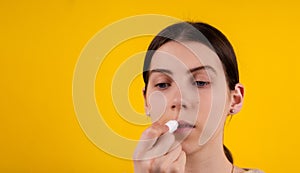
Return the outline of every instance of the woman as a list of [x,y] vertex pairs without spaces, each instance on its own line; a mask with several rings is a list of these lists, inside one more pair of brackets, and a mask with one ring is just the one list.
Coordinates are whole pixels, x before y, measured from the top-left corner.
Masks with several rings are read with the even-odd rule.
[[[231,45],[225,36],[215,28],[209,25],[204,23],[182,22],[168,27],[159,33],[152,41],[148,49],[144,63],[144,70],[143,75],[145,86],[143,93],[145,101],[145,109],[146,113],[151,119],[153,123],[152,126],[145,130],[135,151],[134,158],[134,162],[135,172],[172,172],[217,173],[262,172],[258,170],[244,169],[238,167],[233,164],[233,159],[230,152],[223,144],[223,137],[224,125],[227,117],[240,111],[243,103],[244,95],[244,88],[239,82],[238,68],[234,51]],[[164,124],[170,120],[177,120],[179,123],[178,129],[173,133],[168,133],[168,127]]]

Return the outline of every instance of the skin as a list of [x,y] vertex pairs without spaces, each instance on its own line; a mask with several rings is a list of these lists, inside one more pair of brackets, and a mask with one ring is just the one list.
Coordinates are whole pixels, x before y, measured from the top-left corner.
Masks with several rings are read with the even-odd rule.
[[[176,172],[180,173],[187,172],[215,173],[226,172],[231,172],[232,165],[227,159],[223,150],[223,134],[225,121],[231,110],[235,113],[239,112],[243,103],[244,89],[241,84],[236,84],[235,90],[229,90],[222,65],[216,54],[203,44],[195,42],[188,42],[180,43],[172,41],[165,44],[158,49],[153,56],[150,67],[150,73],[148,87],[144,92],[145,106],[145,111],[150,113],[150,116],[153,122],[152,126],[145,130],[135,151],[134,158],[134,162],[135,172]],[[177,120],[181,124],[175,133],[172,134],[168,133],[168,127],[164,124],[170,120]],[[235,167],[234,172],[244,172],[241,168]]]

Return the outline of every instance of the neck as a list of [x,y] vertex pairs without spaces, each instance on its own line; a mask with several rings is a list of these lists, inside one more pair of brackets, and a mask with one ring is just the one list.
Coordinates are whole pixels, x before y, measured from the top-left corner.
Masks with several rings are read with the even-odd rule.
[[232,169],[232,165],[227,158],[224,152],[223,147],[223,137],[222,135],[218,135],[213,139],[211,140],[195,152],[188,154],[187,155],[185,173],[195,172],[208,173],[218,173],[222,172],[227,173],[231,173]]

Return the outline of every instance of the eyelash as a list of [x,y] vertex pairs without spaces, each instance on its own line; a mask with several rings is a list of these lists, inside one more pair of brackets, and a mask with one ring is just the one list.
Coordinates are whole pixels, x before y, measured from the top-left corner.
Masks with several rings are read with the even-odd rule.
[[[171,86],[171,84],[170,83],[166,83],[162,82],[163,83],[159,83],[154,86],[161,89],[166,89],[166,88]],[[164,85],[164,87],[161,86]],[[165,86],[166,85],[168,86]]]
[[[203,88],[211,83],[208,81],[196,81],[192,83],[194,84],[193,85],[199,88]],[[158,83],[154,86],[160,89],[166,89],[172,85],[170,83],[160,82],[162,83]]]
[[210,82],[208,81],[196,81],[192,84],[194,85],[198,87],[198,88],[202,88],[210,84]]

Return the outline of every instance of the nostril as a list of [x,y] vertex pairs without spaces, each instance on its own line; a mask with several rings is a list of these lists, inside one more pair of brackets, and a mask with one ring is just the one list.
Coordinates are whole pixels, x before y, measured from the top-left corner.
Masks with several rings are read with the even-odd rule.
[[[181,105],[181,107],[186,109],[188,107],[185,105]],[[176,108],[176,105],[172,105],[171,108],[174,109]]]

